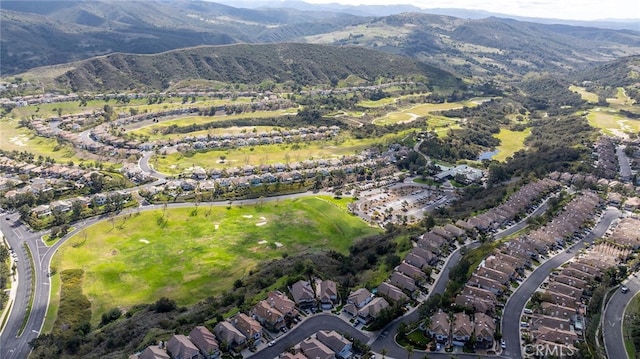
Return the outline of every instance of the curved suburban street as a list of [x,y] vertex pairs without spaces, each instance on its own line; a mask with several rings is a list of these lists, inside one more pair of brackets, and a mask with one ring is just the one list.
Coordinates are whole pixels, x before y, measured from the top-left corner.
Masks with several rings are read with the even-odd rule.
[[582,240],[575,243],[570,247],[570,251],[563,251],[540,265],[528,276],[512,294],[506,304],[503,312],[502,325],[502,329],[503,337],[508,347],[503,351],[503,355],[510,358],[515,358],[519,359],[523,357],[520,342],[520,329],[519,325],[522,312],[526,303],[533,294],[549,275],[551,271],[575,256],[584,243],[592,243],[597,238],[601,237],[606,231],[614,220],[620,216],[621,212],[618,209],[610,207],[604,212],[601,219],[592,231]]
[[640,280],[637,276],[638,274],[634,273],[625,284],[630,289],[627,293],[617,290],[610,298],[605,308],[601,324],[602,335],[604,340],[604,344],[608,358],[624,359],[629,358],[626,349],[623,336],[624,316],[625,310],[633,298],[640,293]]

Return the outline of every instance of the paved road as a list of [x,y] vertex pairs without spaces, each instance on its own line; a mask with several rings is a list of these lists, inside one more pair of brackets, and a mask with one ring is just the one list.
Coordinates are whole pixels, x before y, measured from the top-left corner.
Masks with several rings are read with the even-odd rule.
[[265,348],[252,355],[252,357],[261,358],[274,358],[287,349],[307,338],[310,334],[322,330],[335,330],[341,333],[347,333],[362,343],[366,343],[369,338],[359,330],[354,328],[342,319],[335,315],[322,313],[313,316],[306,319],[284,335],[278,338],[274,346]]
[[534,270],[520,285],[512,294],[506,304],[503,312],[502,323],[502,329],[503,337],[508,347],[503,351],[503,355],[510,358],[522,359],[522,353],[520,343],[520,330],[519,325],[522,312],[526,303],[532,295],[553,270],[573,257],[583,245],[582,242],[591,243],[597,238],[601,237],[606,231],[614,220],[620,216],[620,211],[614,208],[608,208],[603,214],[601,219],[593,230],[582,240],[577,242],[569,248],[573,249],[569,252],[564,251],[543,263]]
[[602,326],[602,333],[605,347],[608,358],[624,359],[628,358],[624,342],[622,329],[623,325],[628,324],[623,322],[624,313],[627,306],[631,301],[634,296],[640,294],[640,281],[636,272],[635,276],[631,276],[629,280],[625,283],[629,289],[628,293],[623,293],[619,290],[614,293],[610,298],[605,308]]
[[[38,259],[38,249],[35,239],[38,235],[30,232],[17,221],[18,214],[8,215],[0,215],[0,227],[7,241],[18,257],[17,270],[19,278],[15,299],[8,319],[0,337],[0,357],[4,359],[19,359],[26,358],[31,349],[27,343],[38,336],[42,321],[37,318],[44,318],[48,301],[49,290],[37,285],[33,297],[34,301],[29,319],[21,336],[17,338],[24,319],[32,292],[31,283],[31,278],[34,277],[38,280],[42,280],[39,274],[42,268]],[[31,265],[29,257],[22,243],[27,243],[34,259],[35,267]]]
[[624,151],[626,147],[625,145],[616,147],[616,152],[618,159],[620,170],[620,177],[624,180],[629,181],[632,177],[632,172],[629,159]]

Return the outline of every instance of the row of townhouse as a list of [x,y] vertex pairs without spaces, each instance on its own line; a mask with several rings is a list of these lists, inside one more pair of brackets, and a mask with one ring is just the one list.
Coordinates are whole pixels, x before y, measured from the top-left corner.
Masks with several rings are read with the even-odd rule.
[[447,345],[464,346],[475,338],[474,347],[478,349],[487,349],[493,347],[496,328],[496,323],[494,318],[484,313],[475,313],[471,316],[463,312],[451,313],[447,313],[440,310],[430,318],[430,323],[426,331],[427,336],[440,343]]
[[215,359],[220,357],[221,353],[218,340],[205,326],[196,326],[187,336],[180,334],[172,335],[168,341],[159,345],[153,345],[146,348],[141,352],[130,356],[130,359]]
[[290,359],[347,359],[352,357],[352,351],[353,345],[351,341],[335,331],[329,331],[321,330],[293,346],[291,350],[281,354],[279,358]]
[[[459,294],[455,297],[455,305],[478,314],[491,316],[495,315],[497,306],[501,306],[506,299],[512,282],[519,280],[531,266],[535,259],[560,245],[564,246],[567,238],[575,236],[592,217],[600,203],[600,198],[595,192],[585,191],[569,202],[561,212],[542,228],[508,242],[485,258],[476,269]],[[476,342],[489,348],[493,345],[493,341]],[[449,341],[455,345],[464,345],[467,341],[453,340]],[[562,291],[564,283],[560,283],[555,286]],[[579,293],[573,292],[574,298]]]
[[81,196],[70,199],[56,201],[46,204],[39,205],[31,209],[31,215],[39,218],[43,218],[52,215],[53,211],[58,211],[65,213],[72,211],[74,202],[78,202],[83,210],[93,206],[101,206],[106,204],[110,201],[119,201],[123,204],[130,200],[131,200],[131,194],[123,191],[117,191],[112,193],[100,193],[89,197],[87,196]]
[[548,279],[544,282],[540,289],[540,303],[530,302],[531,308],[524,329],[532,342],[572,348],[578,342],[584,340],[584,331],[586,327],[585,313],[596,278],[601,276],[608,268],[618,266],[633,255],[640,247],[640,240],[636,235],[635,242],[636,246],[629,245],[630,233],[636,233],[640,225],[640,220],[636,218],[624,218],[616,227],[612,234],[604,241],[591,248],[549,275]]
[[521,258],[529,263],[532,260],[536,260],[541,256],[547,255],[549,251],[560,249],[564,247],[567,241],[571,241],[577,238],[581,238],[588,229],[584,228],[601,208],[601,199],[598,194],[592,191],[583,191],[573,199],[548,223],[543,227],[515,239],[505,244],[502,250],[505,254],[515,257]]
[[456,221],[456,226],[465,229],[474,229],[483,232],[491,232],[517,219],[522,215],[529,211],[533,210],[535,205],[543,198],[553,191],[560,187],[560,183],[548,178],[542,180],[531,182],[523,186],[515,193],[511,195],[507,201],[483,213],[463,221],[463,220]]
[[618,159],[616,155],[616,146],[613,138],[608,136],[601,136],[595,144],[593,156],[595,160],[595,167],[599,176],[608,179],[614,179],[618,173]]
[[[179,150],[186,151],[192,149],[206,149],[229,148],[262,145],[326,140],[334,137],[340,133],[339,126],[301,127],[294,130],[275,131],[256,133],[251,132],[247,133],[193,136],[180,137],[171,141],[148,142],[144,143],[138,140],[127,140],[118,134],[115,129],[125,124],[109,123],[97,126],[90,130],[90,138],[102,144],[120,148],[143,150],[151,150],[165,146],[178,146]],[[60,129],[53,130],[37,126],[36,130],[50,135],[50,130],[59,134],[67,131]]]
[[25,174],[31,177],[50,179],[60,179],[86,182],[95,171],[85,169],[75,166],[69,166],[62,164],[41,163],[41,164],[31,163],[13,159],[5,156],[0,156],[0,172],[8,174]]
[[296,170],[288,172],[245,175],[241,172],[235,171],[230,172],[241,174],[237,177],[221,177],[213,179],[201,180],[191,178],[171,180],[166,183],[160,188],[153,189],[154,192],[164,191],[169,192],[177,190],[179,188],[185,191],[191,191],[198,189],[202,191],[227,190],[260,186],[266,184],[281,183],[286,184],[297,183],[311,180],[319,177],[323,179],[331,177],[336,171],[340,171],[344,172],[345,180],[350,178],[354,181],[363,181],[365,176],[360,176],[356,173],[362,168],[369,167],[384,168],[390,165],[383,160],[370,160],[359,164],[347,165],[337,168],[328,168],[304,170],[300,171]]

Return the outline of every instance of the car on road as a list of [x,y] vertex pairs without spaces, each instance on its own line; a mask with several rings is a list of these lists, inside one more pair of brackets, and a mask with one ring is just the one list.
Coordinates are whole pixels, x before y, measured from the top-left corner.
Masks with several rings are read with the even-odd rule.
[[626,285],[622,285],[621,287],[621,291],[622,293],[626,293],[630,290],[629,289]]
[[504,339],[501,339],[500,345],[502,349],[506,349],[506,343]]
[[270,347],[274,346],[276,342],[275,341],[274,339],[272,342],[271,340],[268,344],[269,348]]
[[389,333],[389,332],[390,331],[386,330],[382,332],[381,335],[382,337],[386,337]]

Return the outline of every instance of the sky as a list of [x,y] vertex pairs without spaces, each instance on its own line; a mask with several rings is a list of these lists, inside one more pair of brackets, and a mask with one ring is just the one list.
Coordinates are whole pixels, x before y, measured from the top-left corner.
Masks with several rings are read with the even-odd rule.
[[510,0],[391,0],[303,0],[309,3],[336,3],[352,5],[359,5],[363,4],[370,5],[409,4],[422,8],[458,8],[478,10],[484,10],[492,12],[520,16],[559,19],[582,20],[617,19],[640,19],[640,0]]

